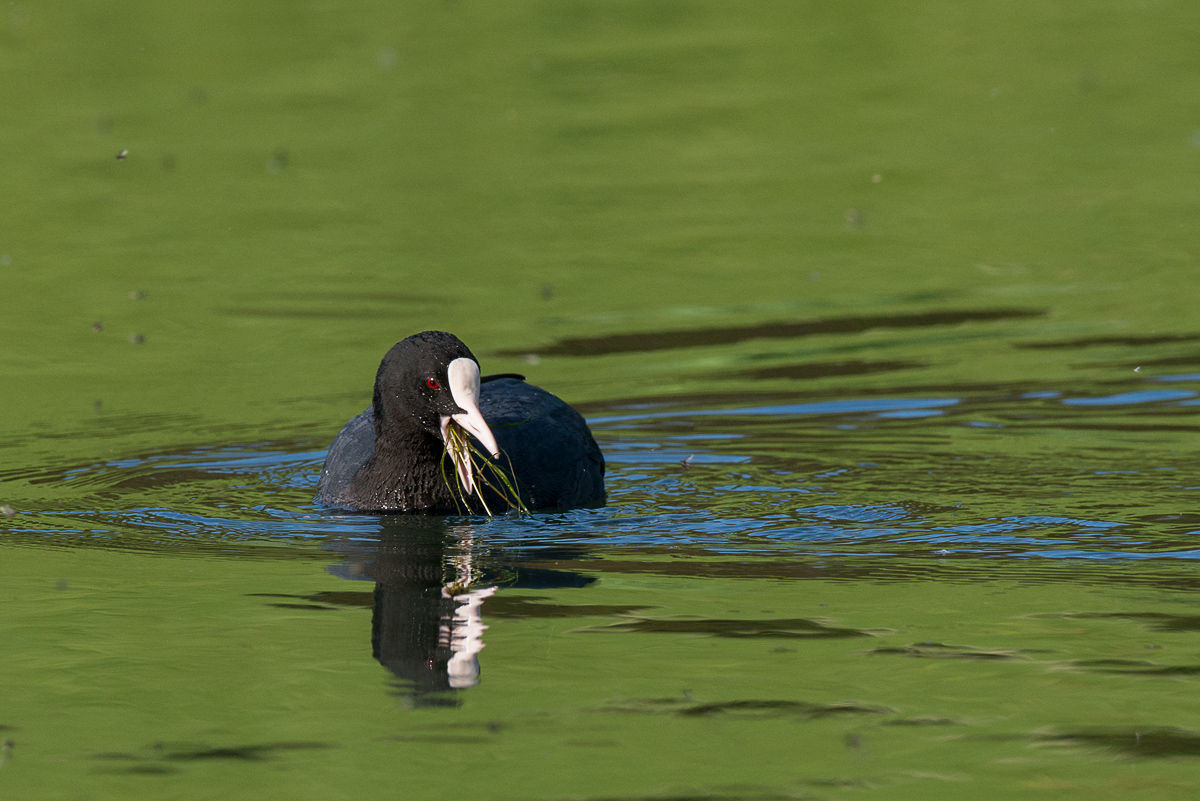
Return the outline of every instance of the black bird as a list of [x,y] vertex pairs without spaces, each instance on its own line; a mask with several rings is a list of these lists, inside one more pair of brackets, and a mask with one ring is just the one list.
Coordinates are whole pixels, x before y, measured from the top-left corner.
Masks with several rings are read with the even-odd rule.
[[[477,479],[470,466],[445,444],[451,428],[457,425],[473,435],[494,464],[505,472],[527,509],[570,508],[601,505],[604,501],[604,459],[582,416],[559,398],[510,374],[481,377],[478,362],[467,346],[449,332],[428,331],[406,338],[387,351],[376,374],[372,406],[348,422],[329,447],[318,485],[316,501],[331,507],[361,512],[475,512],[508,510],[506,500]],[[450,488],[456,472],[462,492]]]

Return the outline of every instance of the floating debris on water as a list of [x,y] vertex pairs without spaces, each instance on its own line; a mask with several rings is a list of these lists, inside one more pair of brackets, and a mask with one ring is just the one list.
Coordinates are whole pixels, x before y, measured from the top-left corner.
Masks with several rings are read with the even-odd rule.
[[394,48],[386,47],[380,49],[377,53],[376,59],[379,67],[384,70],[391,70],[395,68],[399,59],[398,51]]
[[0,505],[0,512],[5,518],[12,519],[16,514],[15,510],[10,505],[4,504],[6,505]]
[[268,160],[266,168],[269,173],[273,174],[277,174],[289,166],[290,162],[290,155],[287,149],[283,148],[277,148],[274,152],[272,158]]

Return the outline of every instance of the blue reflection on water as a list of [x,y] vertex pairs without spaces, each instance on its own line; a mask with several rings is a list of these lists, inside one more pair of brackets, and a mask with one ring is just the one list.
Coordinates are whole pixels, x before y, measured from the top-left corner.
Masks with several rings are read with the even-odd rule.
[[[798,554],[944,555],[950,551],[1000,557],[1200,559],[1200,550],[1155,541],[1142,526],[1123,521],[1050,514],[986,515],[963,503],[937,507],[878,500],[922,491],[920,486],[874,488],[860,483],[864,471],[887,470],[886,466],[833,450],[802,463],[769,460],[777,429],[680,433],[668,430],[675,418],[871,414],[900,421],[940,416],[958,404],[973,417],[980,410],[958,398],[883,398],[714,409],[675,409],[656,404],[653,412],[599,416],[592,419],[608,460],[609,506],[525,517],[451,518],[485,540],[506,548],[532,550],[571,545],[592,547],[697,547],[716,554],[765,553]],[[292,450],[269,442],[118,459],[99,465],[63,470],[60,481],[77,492],[96,491],[96,507],[23,515],[21,533],[77,534],[98,540],[136,536],[160,547],[183,541],[287,544],[371,539],[379,533],[378,517],[318,510],[309,500],[325,453],[314,449]],[[1099,397],[1062,399],[1065,406],[1110,406],[1190,399],[1198,393],[1181,390],[1144,390]],[[1142,476],[1143,470],[1079,470],[1085,474]],[[1019,396],[1031,400],[1061,397],[1054,391]],[[123,491],[132,479],[164,477]],[[826,495],[832,502],[804,506],[800,503]],[[120,498],[138,499],[137,506],[121,508]],[[976,508],[994,508],[997,504],[988,498]],[[925,458],[923,447],[905,458]],[[905,431],[902,421],[883,430]],[[839,459],[856,467],[833,467]],[[190,469],[195,475],[171,476]]]
[[916,410],[900,410],[877,413],[876,417],[882,418],[899,419],[914,419],[928,417],[940,416],[945,413],[940,410],[929,410],[920,409]]
[[875,412],[950,406],[960,403],[959,398],[937,398],[925,399],[917,398],[875,399],[832,401],[721,409],[667,411],[634,415],[602,416],[588,418],[588,424],[599,424],[660,418],[679,418],[703,416],[752,416],[763,415],[786,416]]
[[1193,391],[1183,390],[1143,390],[1107,396],[1080,398],[1069,398],[1061,400],[1062,404],[1080,406],[1100,406],[1133,404],[1179,400],[1196,397],[1197,393]]
[[1157,376],[1149,380],[1160,382],[1183,382],[1200,381],[1200,373],[1192,373],[1190,374],[1181,374]]

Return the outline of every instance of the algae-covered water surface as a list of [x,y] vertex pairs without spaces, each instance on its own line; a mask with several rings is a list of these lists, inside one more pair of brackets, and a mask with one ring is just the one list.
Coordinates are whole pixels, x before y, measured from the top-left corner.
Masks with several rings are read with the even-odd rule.
[[[19,799],[724,799],[1195,798],[1200,766],[1200,325],[1196,321],[1200,64],[1194,55],[1200,8],[1184,2],[504,2],[47,2],[0,8],[0,677],[0,797]],[[312,499],[325,448],[344,422],[367,406],[379,357],[404,335],[431,328],[456,332],[490,372],[520,372],[578,407],[608,459],[605,507],[495,518],[355,515],[322,509]]]

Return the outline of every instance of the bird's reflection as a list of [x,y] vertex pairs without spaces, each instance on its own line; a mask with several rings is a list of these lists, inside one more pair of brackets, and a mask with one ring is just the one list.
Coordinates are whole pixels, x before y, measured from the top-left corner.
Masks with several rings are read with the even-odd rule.
[[399,679],[405,696],[420,705],[452,705],[458,701],[451,691],[471,687],[479,681],[478,652],[483,648],[481,604],[496,588],[475,586],[472,533],[468,527],[451,527],[436,518],[385,518],[375,549],[359,567],[363,576],[375,581],[372,632],[372,655]]
[[[484,548],[481,532],[488,527],[450,518],[416,515],[381,517],[378,533],[369,539],[342,540],[334,546],[345,552],[348,560],[330,570],[343,578],[373,580],[372,656],[396,677],[401,695],[413,706],[452,706],[460,703],[459,692],[480,682],[479,655],[484,646],[486,600],[501,587],[551,588],[584,587],[595,579],[578,573],[535,567],[520,563],[516,555],[504,548]],[[561,551],[543,548],[540,553],[562,555]]]

